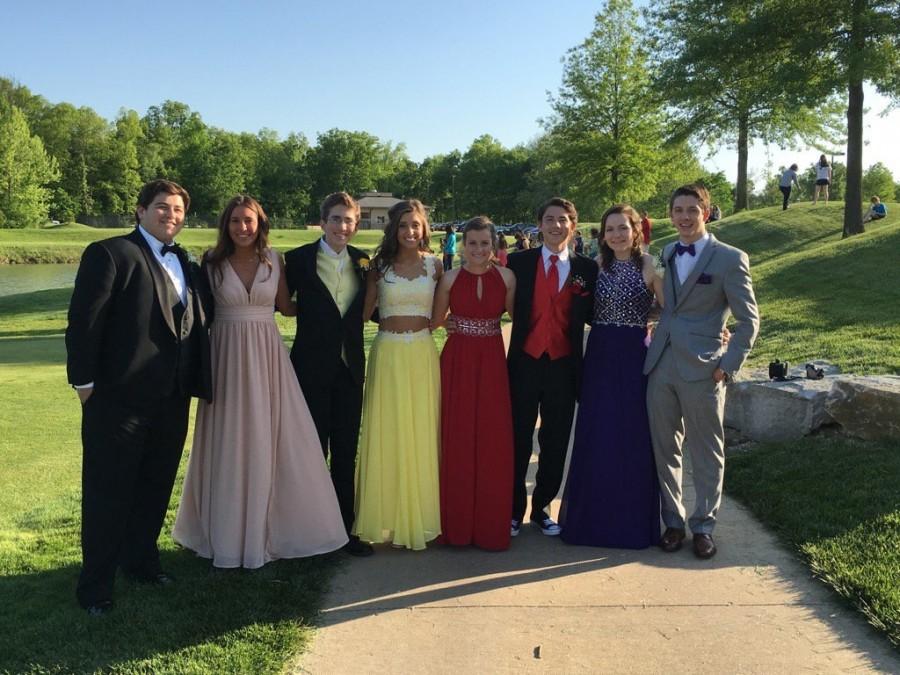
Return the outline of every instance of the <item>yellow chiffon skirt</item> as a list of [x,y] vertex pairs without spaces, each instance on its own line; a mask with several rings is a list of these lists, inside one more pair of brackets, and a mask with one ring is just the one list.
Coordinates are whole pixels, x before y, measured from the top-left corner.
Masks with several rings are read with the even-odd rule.
[[439,442],[440,386],[439,358],[430,331],[426,330],[410,333],[392,333],[380,331],[375,338],[369,355],[362,424],[362,434],[356,480],[356,518],[353,532],[365,541],[380,543],[387,542],[414,550],[424,549],[427,543],[440,535],[438,447]]

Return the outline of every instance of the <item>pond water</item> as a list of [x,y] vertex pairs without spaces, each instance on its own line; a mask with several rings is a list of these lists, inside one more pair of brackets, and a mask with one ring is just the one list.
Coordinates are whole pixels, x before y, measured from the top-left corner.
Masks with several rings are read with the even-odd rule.
[[77,264],[24,264],[20,265],[0,265],[0,297],[49,289],[69,287],[73,286],[78,266]]

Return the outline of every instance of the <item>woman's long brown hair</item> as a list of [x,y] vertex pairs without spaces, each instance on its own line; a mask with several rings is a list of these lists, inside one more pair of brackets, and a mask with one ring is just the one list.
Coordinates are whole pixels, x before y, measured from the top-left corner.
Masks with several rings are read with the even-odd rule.
[[411,199],[398,202],[388,211],[388,223],[385,228],[382,241],[376,250],[373,259],[373,266],[381,275],[393,264],[399,252],[399,245],[398,236],[400,221],[403,215],[412,212],[419,216],[423,223],[423,233],[419,245],[420,251],[429,252],[430,248],[429,242],[430,236],[430,229],[426,210],[422,202],[416,199]]
[[229,230],[229,222],[234,209],[240,206],[249,208],[257,214],[258,224],[258,234],[255,245],[258,260],[269,268],[269,276],[272,271],[272,263],[268,256],[268,243],[269,221],[262,207],[257,200],[248,195],[237,195],[228,202],[218,221],[218,233],[216,245],[204,255],[204,262],[212,266],[215,276],[215,286],[221,285],[223,278],[222,263],[235,252],[235,245],[231,238]]
[[634,235],[631,250],[631,259],[641,270],[641,263],[642,251],[641,247],[642,239],[640,224],[640,217],[636,210],[629,204],[621,203],[608,208],[602,217],[599,237],[600,242],[601,268],[606,271],[610,269],[615,256],[614,251],[605,243],[605,233],[608,217],[614,214],[622,214],[627,218]]

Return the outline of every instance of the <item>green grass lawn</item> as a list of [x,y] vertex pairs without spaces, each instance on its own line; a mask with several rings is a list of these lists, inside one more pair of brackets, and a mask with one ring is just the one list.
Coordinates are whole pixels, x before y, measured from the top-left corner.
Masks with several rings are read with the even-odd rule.
[[[3,459],[0,482],[0,672],[62,672],[104,670],[119,672],[276,672],[307,643],[315,611],[340,556],[274,563],[256,572],[210,573],[209,564],[174,546],[169,533],[181,487],[179,479],[161,542],[165,566],[180,578],[176,590],[150,590],[121,580],[117,587],[117,610],[101,620],[89,620],[75,603],[73,594],[80,558],[78,542],[81,452],[79,434],[80,409],[65,380],[63,333],[70,289],[53,289],[0,298],[0,449]],[[900,268],[894,259],[900,249],[900,205],[889,204],[890,216],[859,237],[840,240],[841,203],[815,207],[802,203],[785,212],[770,208],[729,217],[712,228],[717,237],[749,251],[763,325],[751,362],[762,366],[775,356],[799,363],[816,357],[830,359],[846,371],[900,373]],[[816,437],[782,446],[772,445],[729,458],[726,488],[781,534],[826,582],[859,607],[896,641],[900,602],[895,583],[900,547],[900,502],[896,448],[886,445]],[[43,230],[0,230],[0,261],[14,251],[27,260],[71,250],[76,261],[87,242],[117,233],[77,225]],[[281,251],[316,239],[318,232],[273,230],[272,241]],[[197,254],[209,246],[216,235],[210,230],[187,230],[178,238]],[[667,221],[654,221],[655,248],[675,236]],[[371,251],[380,239],[380,232],[360,232],[354,243]],[[283,336],[293,335],[292,320],[278,319]],[[367,348],[374,334],[374,324],[366,332]]]
[[729,454],[725,489],[746,504],[804,559],[816,575],[861,611],[875,627],[885,632],[894,645],[900,648],[900,480],[900,454],[896,444],[887,442],[869,443],[838,437],[829,438],[812,437],[786,444],[767,444],[754,447],[752,451]]
[[[175,589],[153,589],[118,579],[115,611],[99,620],[90,618],[75,604],[73,592],[80,562],[79,529],[81,448],[79,435],[80,409],[64,377],[64,344],[57,331],[64,326],[65,294],[47,292],[35,296],[32,314],[18,311],[25,302],[0,299],[0,313],[6,333],[8,310],[13,307],[15,330],[21,337],[0,337],[0,384],[4,392],[0,409],[0,454],[4,459],[0,478],[0,648],[0,672],[91,672],[96,670],[137,673],[230,672],[278,672],[292,655],[304,647],[322,595],[335,567],[343,562],[339,554],[305,560],[277,562],[257,571],[213,573],[208,563],[176,547],[169,534],[182,484],[180,474],[161,541],[163,565],[179,579]],[[36,322],[45,307],[54,318]],[[45,334],[51,324],[56,326],[57,334]]]

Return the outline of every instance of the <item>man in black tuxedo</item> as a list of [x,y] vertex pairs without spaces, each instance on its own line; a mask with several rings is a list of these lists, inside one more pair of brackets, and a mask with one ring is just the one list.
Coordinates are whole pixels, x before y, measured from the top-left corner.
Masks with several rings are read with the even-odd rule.
[[204,304],[207,293],[197,266],[173,240],[182,227],[190,200],[187,191],[171,181],[155,180],[142,187],[136,212],[138,226],[132,233],[91,243],[83,253],[69,309],[66,336],[68,381],[75,388],[82,404],[82,541],[83,565],[76,592],[78,602],[94,616],[112,608],[112,590],[117,566],[134,579],[155,584],[169,584],[174,580],[161,569],[157,541],[166,513],[187,432],[190,396],[211,398],[208,327]]
[[598,265],[586,256],[570,252],[568,245],[577,227],[577,212],[573,203],[561,198],[552,198],[538,209],[537,218],[543,241],[542,247],[509,254],[508,267],[517,275],[513,321],[508,355],[514,438],[514,473],[511,536],[517,536],[526,511],[527,493],[525,479],[533,448],[533,436],[538,414],[542,418],[538,438],[539,447],[538,468],[531,503],[530,520],[547,536],[556,536],[562,531],[546,510],[560,489],[577,396],[580,390],[584,327],[592,318],[594,288],[598,272]]
[[285,256],[286,278],[290,295],[297,298],[297,330],[291,353],[291,359],[315,424],[327,459],[330,451],[330,472],[349,539],[344,549],[353,556],[367,556],[373,553],[372,547],[351,533],[354,520],[354,482],[365,370],[362,315],[369,256],[363,251],[347,244],[359,228],[360,212],[358,204],[348,193],[338,192],[325,197],[320,210],[323,237],[316,242],[289,251]]

